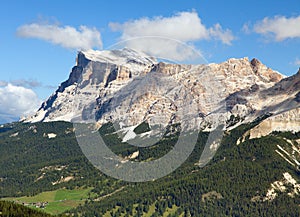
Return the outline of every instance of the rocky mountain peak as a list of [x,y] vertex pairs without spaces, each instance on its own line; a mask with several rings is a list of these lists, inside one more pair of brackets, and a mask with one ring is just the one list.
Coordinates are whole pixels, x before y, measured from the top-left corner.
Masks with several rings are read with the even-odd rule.
[[82,51],[79,51],[76,58],[76,66],[80,67],[84,67],[92,60],[87,59],[85,55]]
[[[156,59],[145,54],[128,48],[120,50],[107,50],[99,51],[91,50],[78,52],[76,64],[73,68],[68,79],[60,85],[56,92],[44,103],[35,115],[26,119],[27,122],[48,121],[72,121],[73,117],[84,115],[88,118],[94,118],[100,125],[108,122],[115,118],[121,118],[125,125],[135,125],[145,121],[149,123],[166,125],[180,120],[177,113],[187,114],[191,119],[195,118],[203,128],[214,127],[215,114],[219,113],[226,102],[227,106],[222,115],[224,120],[230,119],[231,115],[240,116],[239,120],[245,120],[247,116],[255,111],[262,109],[263,103],[257,105],[259,93],[273,86],[284,77],[281,74],[267,67],[255,58],[249,62],[248,58],[236,59],[232,58],[222,63],[216,63],[196,65],[175,64],[162,62],[158,63]],[[282,99],[282,95],[277,98]],[[276,93],[281,94],[278,90]]]
[[255,58],[253,58],[250,62],[252,69],[254,73],[260,76],[264,79],[269,80],[273,82],[279,82],[284,76],[277,72],[278,73],[273,73],[274,71],[263,64],[257,59]]
[[256,71],[257,71],[257,68],[262,64],[258,59],[254,58],[250,61],[252,68],[253,66],[253,70]]

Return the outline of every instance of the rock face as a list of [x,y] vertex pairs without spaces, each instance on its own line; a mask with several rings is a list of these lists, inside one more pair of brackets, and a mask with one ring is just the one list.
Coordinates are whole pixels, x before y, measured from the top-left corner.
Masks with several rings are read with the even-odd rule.
[[266,112],[281,112],[299,104],[299,75],[283,79],[282,75],[268,68],[256,59],[250,61],[246,58],[229,60],[219,64],[214,63],[205,65],[183,65],[158,62],[154,58],[127,48],[122,50],[104,51],[87,51],[78,53],[77,62],[73,68],[68,80],[62,83],[54,94],[44,103],[34,116],[26,118],[26,122],[51,121],[72,121],[76,120],[87,121],[95,120],[101,125],[107,122],[117,120],[124,126],[134,126],[146,121],[151,125],[166,125],[179,122],[185,119],[194,120],[195,124],[205,130],[210,130],[216,128],[220,119],[229,126],[235,126],[243,122],[250,121]]
[[[105,92],[105,94],[116,91],[127,83],[134,76],[145,73],[155,63],[155,60],[147,57],[144,57],[140,54],[131,50],[126,49],[122,51],[97,51],[79,52],[77,57],[76,66],[73,67],[68,79],[60,85],[56,91],[47,101],[43,103],[41,107],[35,115],[25,120],[30,122],[47,121],[59,121],[57,120],[71,121],[78,110],[75,104],[81,98],[84,107],[96,101],[100,94]],[[110,85],[113,81],[115,85]]]
[[277,82],[282,79],[282,75],[274,73],[272,69],[268,68],[258,60],[255,58],[251,60],[251,66],[255,74],[256,74],[262,78],[262,79],[266,79],[268,81]]
[[300,105],[299,101],[300,79],[300,72],[290,77],[285,78],[276,83],[272,86],[268,88],[261,88],[255,87],[246,91],[244,90],[240,92],[236,93],[232,95],[227,98],[228,104],[231,108],[237,106],[247,108],[251,108],[251,112],[247,116],[247,120],[254,120],[254,118],[262,116],[266,114],[272,115],[256,127],[250,131],[250,138],[255,138],[267,135],[273,131],[291,131],[296,132],[300,131],[300,111],[299,109]]
[[296,109],[289,110],[285,112],[272,116],[263,121],[258,125],[252,129],[248,132],[246,133],[249,135],[249,139],[258,138],[268,135],[273,132],[275,131],[282,132],[299,132],[300,130],[300,108],[296,108]]

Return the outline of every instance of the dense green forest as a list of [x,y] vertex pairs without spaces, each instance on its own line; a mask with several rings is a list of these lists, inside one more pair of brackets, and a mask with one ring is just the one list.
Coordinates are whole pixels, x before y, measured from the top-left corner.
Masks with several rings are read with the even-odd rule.
[[[58,122],[27,124],[15,123],[4,126],[0,132],[0,197],[4,198],[36,195],[41,192],[58,189],[75,189],[93,187],[90,195],[83,204],[75,207],[65,213],[74,216],[300,216],[300,196],[289,197],[286,192],[277,192],[277,197],[271,201],[265,201],[261,199],[265,196],[272,183],[283,178],[283,173],[287,172],[298,181],[299,177],[298,170],[287,162],[275,152],[277,145],[288,148],[289,144],[286,139],[296,140],[300,138],[300,134],[274,132],[273,134],[257,139],[247,139],[237,146],[237,141],[248,130],[254,127],[261,120],[258,120],[250,124],[240,126],[231,131],[225,132],[220,147],[212,160],[205,167],[201,168],[197,165],[209,133],[200,132],[194,151],[181,167],[165,177],[152,181],[141,183],[136,183],[121,181],[107,176],[92,166],[82,153],[74,135],[72,123]],[[165,138],[151,147],[136,147],[121,142],[114,130],[112,124],[107,124],[99,130],[104,139],[113,151],[119,155],[125,157],[138,150],[140,154],[134,161],[145,161],[158,158],[171,150],[178,138],[177,130],[171,135],[167,132]],[[136,134],[148,131],[148,126],[144,124],[135,129]],[[68,181],[60,181],[63,177],[73,177]],[[55,134],[56,138],[48,138],[49,133]]]
[[3,217],[44,217],[50,217],[52,216],[43,212],[26,207],[12,202],[4,201],[0,201],[0,216]]

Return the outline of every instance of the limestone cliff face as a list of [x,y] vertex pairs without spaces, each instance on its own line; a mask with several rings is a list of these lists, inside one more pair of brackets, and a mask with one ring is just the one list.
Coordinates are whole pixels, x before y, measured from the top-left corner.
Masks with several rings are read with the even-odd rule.
[[[299,90],[299,84],[294,79],[288,78],[283,79],[282,75],[270,69],[254,58],[251,62],[246,58],[229,60],[219,64],[213,63],[205,65],[183,65],[158,62],[153,58],[130,49],[109,51],[87,51],[78,53],[77,62],[73,68],[68,80],[62,83],[55,93],[46,101],[34,116],[27,118],[27,122],[46,121],[55,121],[60,120],[71,121],[80,116],[83,121],[94,120],[101,125],[110,121],[119,120],[124,126],[137,125],[144,121],[154,125],[166,125],[179,122],[183,119],[195,120],[195,124],[206,130],[210,130],[217,126],[217,119],[222,119],[231,126],[250,121],[266,112],[275,111],[272,107],[280,104],[283,111],[286,102],[295,103]],[[292,85],[290,92],[286,93],[287,87]],[[236,122],[232,123],[232,116],[236,117]],[[267,100],[273,99],[272,103]]]
[[263,121],[258,125],[252,129],[247,133],[249,135],[249,139],[258,138],[268,135],[273,132],[275,131],[282,132],[299,132],[300,130],[300,108],[296,108],[296,109],[289,110],[285,112],[270,117]]
[[73,67],[69,77],[66,81],[62,82],[55,93],[50,96],[48,100],[43,103],[41,107],[34,116],[30,117],[25,121],[33,122],[42,121],[56,121],[60,120],[67,121],[71,121],[75,114],[80,110],[89,105],[94,104],[101,93],[105,95],[116,90],[122,86],[126,85],[130,80],[134,76],[145,73],[151,70],[151,66],[155,63],[153,59],[140,58],[140,54],[130,50],[126,49],[122,52],[113,51],[111,52],[106,51],[102,52],[95,51],[79,52],[76,61],[76,66]]

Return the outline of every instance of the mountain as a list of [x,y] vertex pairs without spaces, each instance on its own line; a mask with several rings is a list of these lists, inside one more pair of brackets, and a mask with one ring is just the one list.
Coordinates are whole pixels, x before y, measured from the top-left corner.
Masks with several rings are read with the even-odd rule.
[[[198,65],[188,65],[159,62],[154,58],[127,48],[121,50],[103,51],[96,51],[92,50],[79,52],[77,58],[76,66],[74,66],[67,81],[62,83],[53,95],[45,102],[34,116],[26,118],[25,122],[52,121],[96,121],[100,126],[106,123],[118,120],[122,128],[137,125],[146,122],[151,126],[160,125],[165,126],[179,122],[184,118],[194,119],[201,128],[207,130],[215,129],[219,125],[220,115],[222,120],[228,127],[250,122],[265,113],[281,112],[297,105],[290,105],[284,108],[285,101],[291,100],[300,88],[289,89],[288,95],[286,92],[288,88],[299,77],[284,79],[283,75],[267,67],[256,59],[250,61],[246,58],[229,60],[219,64],[214,63]],[[232,123],[231,119],[235,119],[236,123]],[[282,104],[279,110],[278,104]]]
[[[224,62],[198,65],[187,65],[161,62],[140,52],[126,48],[122,50],[102,51],[83,51],[78,53],[76,64],[73,68],[68,79],[60,85],[53,95],[43,104],[36,114],[21,121],[0,126],[0,199],[12,201],[53,214],[64,214],[68,216],[223,216],[300,216],[300,86],[300,70],[294,76],[286,77],[266,66],[257,59],[230,59]],[[79,140],[98,133],[116,158],[105,155],[102,159],[109,160],[113,168],[126,168],[125,165],[144,164],[161,159],[177,150],[178,141],[182,141],[185,149],[193,136],[192,128],[196,129],[197,136],[195,143],[186,159],[168,174],[144,181],[125,181],[109,175],[109,172],[97,168],[85,152],[85,146],[89,147],[89,140],[79,146]],[[156,126],[162,126],[167,129],[162,138],[150,146],[144,144],[148,135],[157,133]],[[142,171],[137,168],[125,170],[125,174],[137,179],[142,172],[151,175],[154,171],[148,170]],[[162,171],[172,166],[180,156],[175,155],[162,166],[158,167]],[[90,123],[95,124],[87,131],[76,133],[79,127],[86,126],[91,127]],[[132,144],[132,137],[141,136],[140,145]],[[97,149],[92,149],[92,156],[97,158]],[[201,164],[202,155],[206,153],[205,163]],[[181,130],[188,128],[182,139]],[[9,212],[0,207],[0,214]],[[13,207],[10,203],[2,203],[6,206]],[[115,122],[119,123],[120,131],[116,126]]]

